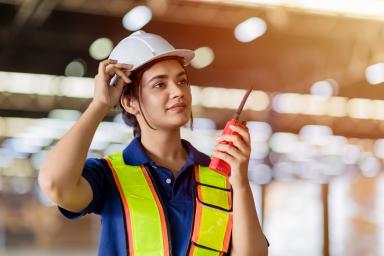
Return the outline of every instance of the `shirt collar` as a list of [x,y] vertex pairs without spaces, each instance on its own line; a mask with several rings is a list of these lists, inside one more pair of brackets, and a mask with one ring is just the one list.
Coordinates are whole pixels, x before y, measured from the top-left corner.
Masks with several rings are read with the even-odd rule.
[[[123,151],[123,157],[124,161],[127,165],[131,165],[136,166],[150,163],[152,161],[147,155],[141,143],[141,137],[135,137],[127,147]],[[186,164],[187,166],[197,164],[204,166],[208,166],[210,162],[210,158],[209,157],[192,146],[192,144],[182,138],[182,143],[184,147],[188,150],[188,155]]]

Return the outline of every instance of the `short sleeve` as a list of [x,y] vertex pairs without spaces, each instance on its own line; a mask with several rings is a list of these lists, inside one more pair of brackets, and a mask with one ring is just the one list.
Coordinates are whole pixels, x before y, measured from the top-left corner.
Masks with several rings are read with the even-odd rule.
[[103,159],[97,158],[90,158],[86,160],[83,170],[82,176],[87,180],[91,187],[93,194],[93,198],[89,205],[81,212],[72,212],[65,209],[59,206],[60,211],[66,218],[73,219],[83,216],[89,213],[94,213],[99,214],[103,206],[108,178],[107,173],[109,169],[107,162]]

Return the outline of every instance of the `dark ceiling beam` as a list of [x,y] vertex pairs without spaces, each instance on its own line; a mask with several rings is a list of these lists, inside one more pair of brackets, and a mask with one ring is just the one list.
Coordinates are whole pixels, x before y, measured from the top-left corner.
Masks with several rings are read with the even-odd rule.
[[8,35],[6,38],[6,42],[1,44],[4,46],[0,52],[0,66],[4,66],[8,65],[10,60],[14,57],[16,51],[18,50],[15,42],[17,38],[21,32],[26,26],[30,26],[35,27],[40,26],[51,13],[56,5],[60,3],[60,0],[25,0],[21,1],[16,14],[10,27],[8,27]]
[[25,0],[21,2],[21,3],[10,27],[8,27],[8,36],[4,39],[6,40],[0,52],[0,66],[4,66],[8,65],[9,60],[13,57],[17,49],[15,49],[15,41],[18,35],[22,29],[34,12],[42,0]]
[[37,27],[42,25],[45,21],[51,14],[54,9],[55,9],[57,5],[59,5],[62,0],[43,0],[36,9],[35,11],[30,19],[31,22],[33,26]]

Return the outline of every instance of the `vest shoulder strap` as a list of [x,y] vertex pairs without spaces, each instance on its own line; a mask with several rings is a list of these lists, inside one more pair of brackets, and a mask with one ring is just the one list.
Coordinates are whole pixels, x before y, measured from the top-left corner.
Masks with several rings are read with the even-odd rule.
[[105,157],[108,163],[113,175],[115,183],[118,188],[121,200],[123,204],[125,220],[129,245],[129,255],[147,255],[150,251],[154,255],[170,255],[169,233],[163,206],[153,183],[148,172],[144,166],[131,166],[124,163],[122,152]]
[[195,166],[194,172],[195,182],[195,194],[196,199],[195,210],[195,216],[191,247],[189,256],[206,255],[222,255],[223,253],[228,251],[232,228],[232,192],[230,184],[227,177],[212,170],[207,167],[199,166]]

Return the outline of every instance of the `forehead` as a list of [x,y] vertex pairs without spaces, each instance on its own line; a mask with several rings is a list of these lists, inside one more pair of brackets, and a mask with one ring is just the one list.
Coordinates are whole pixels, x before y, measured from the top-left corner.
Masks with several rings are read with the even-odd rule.
[[168,60],[163,60],[158,62],[153,65],[143,73],[143,80],[146,81],[150,80],[153,77],[161,75],[172,76],[176,75],[183,71],[184,71],[184,67],[180,64],[180,62],[174,59],[166,59]]

